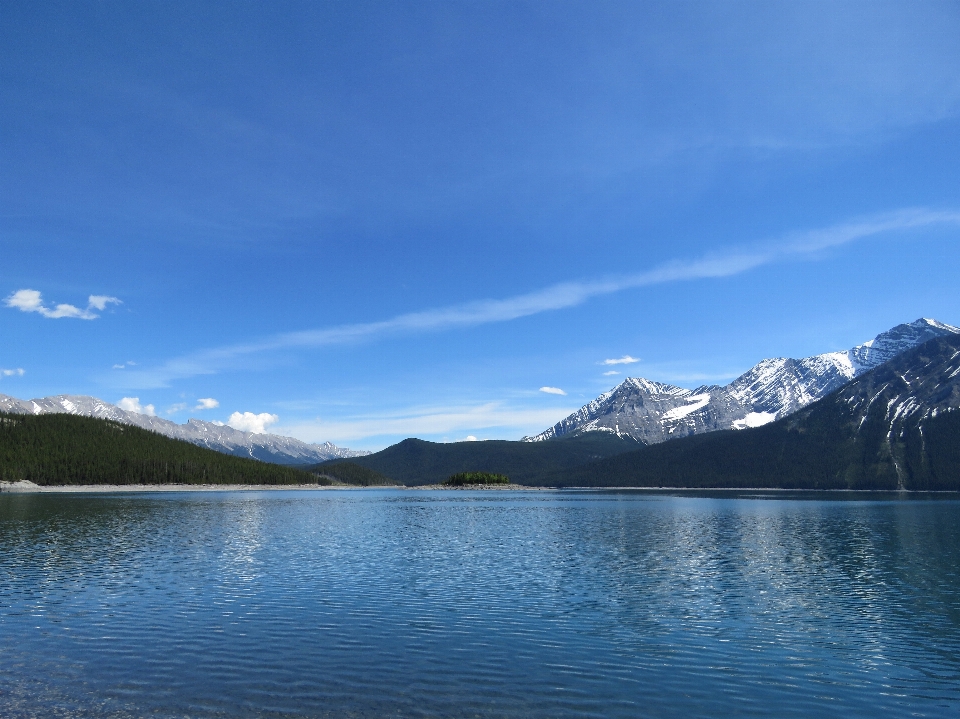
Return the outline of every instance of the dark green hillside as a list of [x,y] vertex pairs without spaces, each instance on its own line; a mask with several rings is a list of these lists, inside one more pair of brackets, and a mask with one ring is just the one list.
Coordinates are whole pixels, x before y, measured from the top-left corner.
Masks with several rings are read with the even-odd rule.
[[896,489],[896,477],[882,471],[874,482],[849,481],[845,469],[859,469],[857,443],[840,431],[838,424],[826,416],[800,430],[788,428],[785,421],[750,430],[729,430],[677,439],[555,474],[544,480],[553,486],[612,486],[729,488],[738,487],[802,488],[814,489],[879,488]]
[[[824,489],[873,489],[960,490],[960,412],[951,412],[926,421],[923,428],[923,439],[915,426],[892,449],[886,444],[884,426],[873,417],[856,436],[844,425],[835,400],[827,397],[807,421],[791,426],[790,418],[752,430],[718,432],[670,441],[549,476],[543,481],[554,486],[750,487]],[[906,452],[905,459],[899,459],[900,475],[893,460],[894,452]]]
[[770,488],[960,490],[960,336],[935,339],[875,369],[801,411],[769,425],[751,430],[717,432],[674,440],[554,474],[543,479],[547,485],[568,486],[766,487]]
[[313,466],[311,470],[313,474],[347,484],[357,486],[393,486],[397,483],[376,471],[350,461],[338,461]]
[[[545,476],[550,473],[570,468],[634,449],[639,445],[636,441],[604,432],[595,432],[579,436],[541,442],[489,441],[446,443],[436,443],[415,439],[408,439],[374,454],[362,457],[351,458],[350,463],[367,467],[403,485],[411,486],[442,483],[452,475],[465,472],[484,472],[507,475],[514,483],[532,485],[542,484]],[[326,467],[340,463],[340,459],[310,467],[311,471],[323,472]]]
[[28,480],[40,485],[104,484],[269,484],[330,483],[301,470],[227,455],[131,426],[99,419],[61,414],[38,416],[0,413],[0,481]]

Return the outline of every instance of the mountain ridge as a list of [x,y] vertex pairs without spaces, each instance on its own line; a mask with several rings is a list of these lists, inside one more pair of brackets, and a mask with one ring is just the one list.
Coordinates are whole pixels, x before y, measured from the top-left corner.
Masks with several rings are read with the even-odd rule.
[[59,395],[23,401],[7,395],[0,395],[0,412],[40,415],[45,414],[68,414],[109,420],[143,428],[174,439],[179,439],[229,455],[245,457],[278,464],[303,465],[335,459],[345,459],[365,456],[368,452],[341,448],[328,442],[321,444],[309,444],[293,438],[264,433],[260,434],[238,430],[228,426],[193,418],[182,424],[158,417],[129,411],[95,397],[80,395]]
[[849,350],[831,352],[800,359],[777,357],[762,360],[726,386],[706,385],[691,390],[642,378],[629,378],[538,435],[524,437],[522,441],[548,441],[564,436],[600,431],[625,435],[649,445],[680,437],[727,429],[744,429],[763,425],[802,409],[853,379],[903,353],[937,337],[960,334],[960,328],[928,318],[921,318],[913,322],[898,325]]

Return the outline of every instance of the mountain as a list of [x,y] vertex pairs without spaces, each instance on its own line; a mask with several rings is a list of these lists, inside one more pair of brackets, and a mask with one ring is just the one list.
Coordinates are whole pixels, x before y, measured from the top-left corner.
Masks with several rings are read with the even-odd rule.
[[[546,474],[585,464],[606,457],[636,449],[639,445],[634,439],[603,433],[591,433],[547,443],[495,440],[449,443],[437,443],[411,438],[373,454],[351,459],[348,464],[372,470],[376,476],[409,486],[441,483],[454,474],[462,472],[486,472],[508,475],[514,482],[531,485],[542,484],[541,478]],[[353,482],[347,463],[330,461],[306,469],[321,475],[326,474],[346,482]]]
[[96,398],[87,396],[61,395],[26,401],[0,394],[0,412],[23,414],[69,414],[104,419],[135,426],[227,454],[280,464],[297,465],[310,464],[328,460],[358,457],[370,453],[341,448],[329,443],[309,444],[296,439],[277,435],[246,432],[224,425],[193,419],[182,425],[166,419],[125,410]]
[[960,490],[960,336],[952,334],[934,339],[897,356],[809,406],[765,426],[741,431],[728,430],[693,436],[651,446],[559,472],[543,478],[544,483],[556,486],[770,487],[819,489]]
[[960,329],[931,319],[920,319],[913,322],[899,325],[852,349],[800,359],[781,358],[765,359],[726,386],[708,385],[691,390],[638,378],[630,378],[540,434],[522,440],[535,442],[591,432],[606,432],[629,437],[649,445],[671,439],[721,430],[757,427],[789,415],[825,396],[851,380],[903,353],[934,338],[960,334]]
[[38,416],[22,413],[0,413],[0,482],[29,481],[40,485],[112,484],[332,484],[330,480],[293,468],[224,454],[136,427],[107,420],[57,413]]

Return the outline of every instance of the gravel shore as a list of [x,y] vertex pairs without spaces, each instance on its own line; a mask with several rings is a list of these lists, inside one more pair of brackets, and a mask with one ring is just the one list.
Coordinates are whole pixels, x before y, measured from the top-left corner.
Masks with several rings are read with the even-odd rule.
[[524,486],[515,484],[501,484],[453,486],[439,484],[408,487],[397,485],[363,487],[343,484],[331,485],[304,484],[290,485],[208,484],[147,484],[125,485],[67,485],[41,486],[29,481],[0,482],[0,493],[93,493],[116,492],[201,492],[226,491],[333,490],[351,489],[360,490],[389,489],[430,490],[540,490],[549,488]]

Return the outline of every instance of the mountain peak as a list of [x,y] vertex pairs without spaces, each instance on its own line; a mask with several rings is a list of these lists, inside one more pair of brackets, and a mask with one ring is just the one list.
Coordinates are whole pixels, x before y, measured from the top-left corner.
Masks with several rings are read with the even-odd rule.
[[928,318],[921,318],[911,322],[898,325],[849,350],[848,354],[852,362],[860,365],[860,370],[857,374],[880,365],[905,351],[937,337],[949,334],[960,334],[960,328]]
[[644,378],[638,378],[628,377],[613,391],[630,390],[638,390],[654,394],[667,394],[671,395],[684,396],[690,393],[690,390],[675,386],[654,381]]
[[909,325],[921,325],[921,323],[939,329],[945,330],[954,334],[960,334],[960,328],[944,323],[938,321],[938,320],[930,318],[920,318]]

